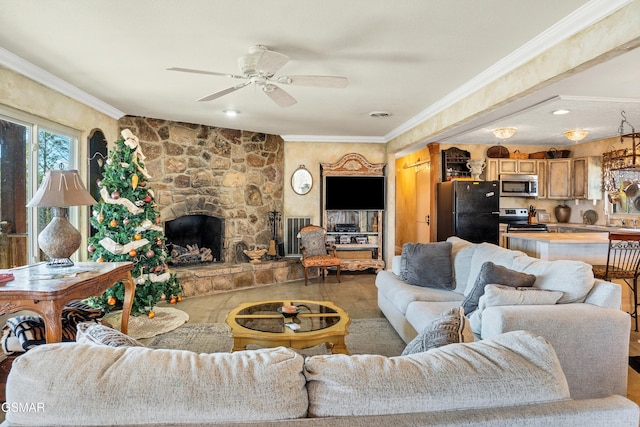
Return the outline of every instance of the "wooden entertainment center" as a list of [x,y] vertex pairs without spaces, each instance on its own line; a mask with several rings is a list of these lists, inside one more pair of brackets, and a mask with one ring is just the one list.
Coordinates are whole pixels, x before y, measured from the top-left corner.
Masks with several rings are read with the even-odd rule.
[[321,191],[322,201],[323,226],[327,231],[327,243],[335,244],[338,256],[341,260],[341,269],[351,271],[373,269],[378,272],[384,269],[385,264],[382,258],[383,236],[383,209],[327,209],[326,178],[340,176],[347,177],[384,177],[384,170],[385,164],[371,164],[362,156],[355,153],[346,155],[336,163],[321,163],[322,187]]

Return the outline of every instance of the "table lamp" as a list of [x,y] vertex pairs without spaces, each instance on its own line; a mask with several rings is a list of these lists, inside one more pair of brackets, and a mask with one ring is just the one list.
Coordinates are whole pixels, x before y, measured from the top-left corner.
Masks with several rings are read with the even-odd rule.
[[77,170],[51,170],[46,173],[38,190],[26,207],[52,207],[53,218],[38,236],[38,244],[40,248],[49,258],[48,266],[55,267],[66,267],[74,265],[70,257],[79,247],[81,243],[81,233],[68,222],[68,206],[90,205],[97,204],[80,179]]

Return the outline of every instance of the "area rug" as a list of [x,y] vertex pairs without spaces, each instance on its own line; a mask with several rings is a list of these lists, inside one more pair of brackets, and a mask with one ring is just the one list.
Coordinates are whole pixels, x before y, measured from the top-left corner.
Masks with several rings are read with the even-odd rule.
[[635,370],[636,372],[640,373],[640,356],[630,356],[629,359],[629,366]]
[[[187,323],[170,332],[157,336],[147,345],[152,348],[183,349],[201,353],[229,352],[232,347],[232,340],[226,326],[221,323]],[[401,354],[406,345],[385,318],[374,318],[372,319],[353,319],[348,328],[349,333],[345,338],[346,346],[351,354],[377,354],[387,356],[397,356]],[[326,354],[330,353],[323,344],[299,352],[305,355]],[[249,349],[256,348],[250,346]]]
[[[184,311],[171,307],[154,307],[155,317],[151,318],[145,315],[134,316],[130,316],[128,327],[128,335],[136,339],[152,338],[160,334],[164,334],[171,331],[185,324],[189,320],[189,315]],[[102,319],[115,329],[120,330],[122,311],[116,311],[108,314]]]

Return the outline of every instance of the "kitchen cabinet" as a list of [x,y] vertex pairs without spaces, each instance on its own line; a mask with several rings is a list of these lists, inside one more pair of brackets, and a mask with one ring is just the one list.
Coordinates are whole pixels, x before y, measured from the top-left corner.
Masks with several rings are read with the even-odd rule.
[[499,159],[498,166],[498,175],[507,174],[524,174],[533,175],[537,174],[537,164],[535,159]]
[[578,199],[599,200],[603,198],[602,177],[602,161],[600,157],[590,156],[591,157],[576,158],[572,160],[572,199]]
[[548,165],[547,160],[536,160],[537,173],[538,179],[538,199],[547,199],[548,179],[548,175],[547,171],[548,169]]
[[572,158],[563,158],[561,159],[551,159],[547,160],[547,199],[567,200],[572,198],[571,185]]
[[538,174],[538,164],[539,160],[531,159],[506,159],[488,158],[485,169],[485,180],[488,181],[499,180],[499,176],[503,174],[519,174],[534,175]]

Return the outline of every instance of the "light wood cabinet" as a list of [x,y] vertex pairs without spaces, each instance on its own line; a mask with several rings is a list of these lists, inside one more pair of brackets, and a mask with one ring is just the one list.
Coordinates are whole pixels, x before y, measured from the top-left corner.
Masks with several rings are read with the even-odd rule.
[[486,158],[485,177],[485,181],[494,181],[499,180],[499,159],[495,158]]
[[499,159],[499,163],[498,172],[499,175],[506,174],[526,174],[533,175],[537,174],[537,164],[535,159]]
[[548,174],[547,172],[548,168],[548,164],[546,160],[537,160],[536,162],[538,181],[538,199],[547,199],[548,183]]
[[603,198],[602,177],[602,162],[601,157],[591,156],[590,157],[576,158],[572,160],[572,199],[578,199],[599,200]]
[[547,160],[547,199],[553,199],[566,200],[572,198],[571,183],[572,159],[566,158],[560,159],[551,159]]

